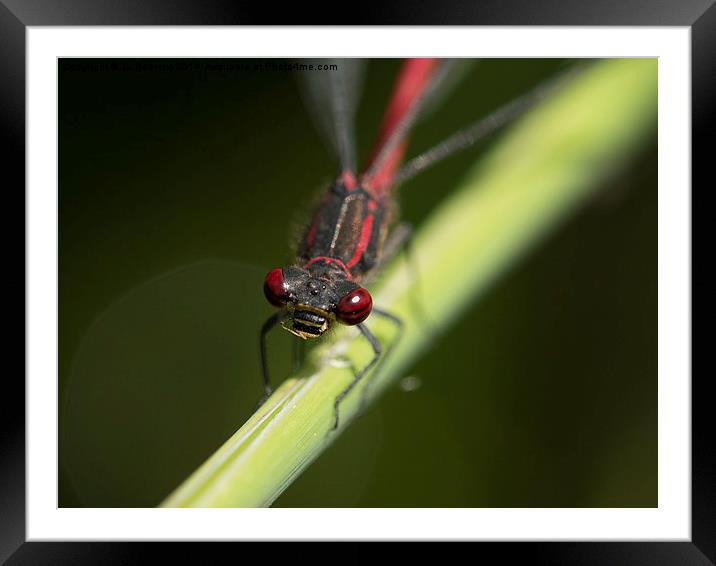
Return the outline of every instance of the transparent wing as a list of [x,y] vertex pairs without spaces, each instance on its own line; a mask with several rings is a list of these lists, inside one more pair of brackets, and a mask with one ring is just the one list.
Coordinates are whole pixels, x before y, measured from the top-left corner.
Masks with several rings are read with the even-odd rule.
[[430,80],[429,85],[413,103],[388,136],[381,147],[375,153],[373,159],[365,171],[365,178],[372,178],[379,172],[393,152],[406,138],[415,124],[435,110],[447,97],[471,68],[476,60],[464,59],[442,59]]
[[[265,319],[274,311],[263,300],[262,285],[266,269],[251,269],[236,261],[210,260],[192,264],[142,283],[118,298],[90,325],[72,355],[69,367],[60,374],[60,470],[81,504],[92,507],[147,507],[156,505],[250,416],[262,392],[258,355],[258,332]],[[289,373],[291,342],[279,335],[270,337],[270,362],[278,375]]]
[[304,59],[299,61],[306,66],[298,70],[298,79],[304,102],[311,114],[318,131],[337,157],[341,170],[356,171],[356,157],[354,119],[362,84],[364,60],[358,59]]
[[441,65],[442,69],[436,76],[420,104],[416,121],[418,123],[431,114],[443,104],[465,76],[473,70],[475,65],[479,63],[480,59],[460,58],[458,59],[444,59]]
[[395,184],[404,182],[429,167],[455,153],[471,146],[488,136],[526,112],[538,103],[551,95],[570,82],[570,81],[592,63],[580,63],[574,65],[556,76],[541,83],[528,92],[498,108],[489,115],[474,122],[433,147],[407,162],[397,173],[395,177]]

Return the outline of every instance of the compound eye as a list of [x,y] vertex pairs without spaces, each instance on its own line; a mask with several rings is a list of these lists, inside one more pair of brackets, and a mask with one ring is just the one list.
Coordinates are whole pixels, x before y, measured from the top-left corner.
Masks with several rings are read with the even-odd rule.
[[268,273],[264,282],[264,293],[267,299],[273,306],[282,307],[288,302],[289,297],[285,285],[282,268],[275,268]]
[[336,316],[339,321],[347,325],[355,325],[361,323],[369,316],[372,308],[372,298],[367,290],[359,287],[342,297],[337,306],[336,311]]

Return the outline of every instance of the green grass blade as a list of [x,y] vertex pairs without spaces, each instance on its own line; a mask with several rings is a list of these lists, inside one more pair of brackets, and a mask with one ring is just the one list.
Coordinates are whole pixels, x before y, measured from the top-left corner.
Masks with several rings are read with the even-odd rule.
[[[570,214],[642,147],[656,129],[657,103],[657,59],[621,59],[600,62],[585,71],[561,91],[522,118],[489,150],[415,235],[414,253],[421,277],[419,286],[426,317],[433,328],[429,331],[414,316],[410,276],[400,258],[389,268],[373,293],[375,303],[401,317],[406,322],[405,334],[382,366],[371,386],[371,398],[396,381],[405,369],[424,352],[432,334],[449,326],[499,275]],[[362,388],[357,387],[341,406],[341,427],[332,433],[334,399],[352,379],[352,367],[363,367],[372,355],[370,347],[355,329],[340,328],[330,340],[315,349],[297,376],[284,382],[267,403],[162,504],[167,507],[269,506],[304,468],[323,452],[356,415]],[[391,323],[372,316],[367,324],[383,344],[389,344],[397,331]]]

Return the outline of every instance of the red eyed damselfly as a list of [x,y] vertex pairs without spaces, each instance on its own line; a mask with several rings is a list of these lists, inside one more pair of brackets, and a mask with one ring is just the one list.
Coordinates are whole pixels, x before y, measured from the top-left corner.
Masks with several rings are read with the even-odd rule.
[[[435,62],[423,93],[404,114],[415,116],[372,143],[402,61],[371,61],[358,113],[359,61],[339,62],[331,72],[300,72],[314,117],[339,159],[333,171],[289,73],[242,71],[230,60],[217,72],[214,62],[162,62],[162,74],[148,73],[143,61],[92,73],[59,70],[59,428],[59,506],[153,506],[231,436],[252,454],[241,462],[249,505],[265,500],[260,485],[278,464],[282,487],[297,475],[309,458],[330,443],[334,402],[375,354],[356,324],[365,325],[380,343],[381,355],[337,408],[342,426],[358,413],[367,387],[377,392],[411,371],[424,385],[410,396],[395,393],[328,455],[323,469],[307,479],[310,498],[298,487],[284,505],[469,504],[516,503],[482,498],[470,481],[449,493],[420,491],[432,473],[441,480],[502,474],[511,453],[519,463],[526,441],[532,446],[564,429],[566,442],[578,443],[587,430],[605,430],[589,443],[620,455],[624,441],[609,434],[618,423],[609,400],[632,391],[621,417],[629,427],[654,374],[644,364],[653,350],[650,283],[654,264],[655,169],[641,182],[640,209],[631,199],[614,214],[594,205],[557,235],[555,244],[514,272],[494,294],[482,294],[504,269],[614,170],[633,155],[655,103],[656,63],[604,62],[531,114],[496,144],[473,149],[407,184],[412,174],[516,114],[522,102],[504,107],[477,127],[461,128],[472,117],[483,116],[557,71],[564,61],[481,61],[439,106],[437,97],[455,75],[436,81],[445,62]],[[339,328],[339,298],[325,330],[319,320],[291,320],[283,284],[272,290],[289,331],[275,328],[268,337],[272,385],[292,378],[237,432],[260,396],[259,328],[274,311],[260,294],[269,267],[286,264],[299,270],[332,244],[316,237],[334,184],[363,191],[362,201],[384,196],[376,210],[340,205],[355,226],[336,239],[344,266],[354,258],[368,214],[387,231],[370,270],[355,262],[345,279],[372,294],[372,312],[360,323],[366,309],[340,309],[356,327]],[[410,142],[408,158],[458,129],[459,133],[414,160],[397,164],[382,193],[360,183],[372,166],[386,168],[374,153]],[[425,463],[423,445],[436,448],[439,458],[405,490],[393,490],[409,458],[419,467]],[[420,222],[410,257],[387,263],[410,233],[392,205],[401,197],[401,218]],[[558,425],[585,412],[582,395],[599,400],[579,435]],[[292,258],[286,258],[287,223],[302,215],[306,221]],[[291,345],[317,346],[298,372],[289,372]],[[368,478],[378,464],[385,491],[371,483],[364,498],[356,478]],[[595,452],[586,450],[580,487],[588,483]],[[550,476],[558,449],[536,461]],[[402,318],[402,329],[376,312],[381,307]],[[320,334],[324,339],[300,339],[290,330]],[[422,128],[412,128],[433,106],[436,111]],[[641,425],[629,445],[646,445]],[[312,231],[313,245],[307,258],[300,255]],[[607,413],[614,427],[593,425]],[[391,218],[379,223],[375,212],[390,210]],[[550,406],[559,410],[553,419],[541,419]],[[319,190],[317,206],[310,217],[314,188]],[[266,68],[273,63],[256,60],[246,64]],[[516,491],[530,494],[528,479]],[[355,112],[357,142],[350,136]],[[621,478],[629,466],[612,470]]]
[[384,348],[364,323],[371,313],[389,319],[398,327],[398,341],[403,324],[400,318],[374,305],[369,291],[363,287],[386,262],[406,245],[411,233],[410,225],[398,223],[395,190],[401,183],[440,160],[475,143],[518,116],[554,89],[564,76],[539,86],[401,166],[411,128],[445,89],[459,64],[459,60],[423,59],[417,58],[404,60],[396,80],[383,119],[378,137],[365,167],[359,173],[356,164],[353,124],[360,60],[332,60],[323,67],[331,70],[306,73],[306,89],[311,107],[337,157],[340,172],[318,204],[298,246],[295,264],[271,270],[266,276],[263,289],[268,302],[280,309],[265,322],[260,333],[260,356],[264,390],[261,404],[272,394],[267,365],[266,334],[278,324],[301,340],[320,338],[335,323],[356,327],[372,347],[373,356],[369,363],[355,373],[352,380],[334,401],[334,430],[339,425],[339,404],[378,363]]
[[[138,468],[134,477],[98,473],[98,469],[118,469],[137,452],[153,454],[159,445],[169,452],[174,438],[192,438],[199,446],[210,444],[235,425],[236,406],[255,406],[256,378],[256,340],[240,336],[261,327],[265,314],[260,288],[268,266],[250,267],[241,253],[214,251],[196,254],[202,261],[173,263],[176,253],[156,247],[158,266],[174,267],[162,276],[134,280],[134,284],[102,299],[101,308],[79,331],[76,347],[65,357],[67,377],[62,386],[60,408],[61,467],[81,500],[96,507],[146,503],[151,493],[142,494],[144,472]],[[336,70],[301,73],[308,109],[338,159],[339,170],[319,204],[299,245],[296,264],[272,276],[267,284],[269,297],[282,308],[270,320],[270,327],[281,321],[302,345],[304,338],[323,335],[332,324],[351,324],[363,331],[375,354],[372,364],[354,373],[354,383],[366,376],[390,353],[391,344],[379,344],[364,323],[368,315],[392,317],[371,302],[370,281],[409,239],[410,227],[397,221],[396,188],[439,159],[475,142],[519,114],[553,88],[554,80],[532,91],[401,166],[409,131],[445,98],[463,71],[462,61],[412,60],[403,62],[376,144],[360,174],[356,163],[353,118],[360,89],[361,60],[337,60]],[[151,230],[162,235],[175,220],[174,204],[183,197],[168,183],[160,183],[154,194],[163,194],[162,216],[151,215]],[[229,195],[230,207],[221,202],[224,185],[219,183],[209,207],[226,207],[239,216],[262,198],[252,186]],[[287,299],[282,280],[304,287],[299,304]],[[195,194],[194,206],[204,198],[206,170],[198,167]],[[263,227],[262,221],[246,217],[242,220],[243,237]],[[189,247],[201,234],[189,231],[179,245]],[[244,363],[253,380],[237,380],[237,372]],[[173,460],[178,472],[196,463]],[[235,188],[236,169],[230,167],[228,186]],[[104,281],[87,277],[100,290],[110,287]],[[295,197],[302,201],[312,191],[304,186]],[[398,331],[392,343],[398,343],[402,321],[393,316]],[[280,359],[271,358],[275,368],[287,368]],[[126,241],[127,229],[111,232]],[[156,478],[163,477],[165,466],[157,464]],[[115,199],[120,190],[106,192],[106,198]],[[167,478],[166,490],[180,478]],[[196,427],[196,415],[201,415],[202,427]],[[258,254],[248,261],[263,263]],[[223,146],[239,142],[221,139]]]

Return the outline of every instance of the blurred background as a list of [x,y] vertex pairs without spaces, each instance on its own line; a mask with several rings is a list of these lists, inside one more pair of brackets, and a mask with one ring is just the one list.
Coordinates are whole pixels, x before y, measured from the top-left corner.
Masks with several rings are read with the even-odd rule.
[[[314,199],[334,176],[335,165],[304,109],[294,76],[277,61],[173,59],[152,60],[60,59],[59,70],[59,507],[144,507],[157,505],[248,419],[261,393],[257,346],[260,324],[273,312],[260,290],[266,270],[292,261],[291,249]],[[409,372],[288,488],[273,506],[301,507],[655,507],[657,503],[657,138],[586,206],[502,278]],[[564,60],[498,59],[477,61],[447,101],[420,124],[411,140],[414,155],[565,67]],[[417,226],[457,183],[480,154],[479,146],[451,158],[410,181],[401,190],[402,217]],[[382,58],[369,63],[357,121],[358,147],[365,158],[376,131],[400,61]],[[292,336],[277,331],[270,339],[272,374],[288,375]]]

